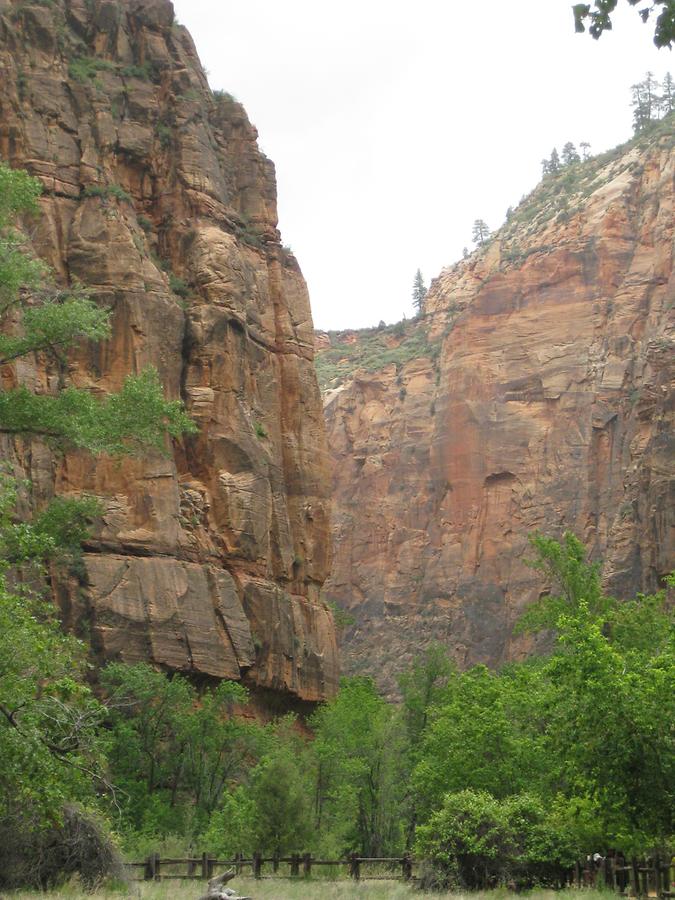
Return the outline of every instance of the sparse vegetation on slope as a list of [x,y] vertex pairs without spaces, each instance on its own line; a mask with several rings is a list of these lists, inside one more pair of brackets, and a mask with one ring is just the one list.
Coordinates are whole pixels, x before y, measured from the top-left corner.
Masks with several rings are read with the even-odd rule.
[[426,325],[423,320],[416,319],[401,321],[393,325],[357,330],[327,332],[331,342],[331,347],[316,353],[316,366],[319,383],[322,390],[337,388],[358,369],[372,373],[394,363],[398,368],[413,359],[425,356],[435,357],[439,350],[439,342],[429,342]]

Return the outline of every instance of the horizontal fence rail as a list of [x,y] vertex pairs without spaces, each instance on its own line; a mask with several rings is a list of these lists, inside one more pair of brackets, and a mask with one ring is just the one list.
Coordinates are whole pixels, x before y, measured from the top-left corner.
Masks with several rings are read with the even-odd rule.
[[[197,879],[210,880],[218,869],[234,868],[237,876],[248,869],[254,878],[273,877],[310,878],[315,867],[345,867],[347,875],[354,880],[386,878],[408,881],[413,879],[413,868],[421,863],[409,854],[397,857],[364,857],[357,854],[333,860],[314,857],[309,853],[286,856],[267,856],[255,851],[250,858],[238,855],[230,859],[219,859],[206,853],[196,857],[163,858],[157,853],[150,854],[144,861],[128,863],[130,867],[142,870],[137,878],[141,880]],[[566,872],[561,884],[579,888],[605,886],[626,897],[670,899],[675,897],[672,889],[675,878],[675,859],[663,860],[658,856],[642,860],[608,856],[579,862]],[[371,874],[375,865],[387,870],[386,874]],[[282,865],[289,868],[287,876],[279,872]],[[185,872],[165,871],[183,866]]]
[[[391,867],[390,878],[412,879],[414,860],[408,854],[401,857],[361,857],[357,853],[345,858],[331,860],[315,858],[309,853],[286,856],[265,856],[256,852],[249,858],[238,855],[231,859],[221,859],[205,854],[198,857],[163,858],[157,853],[150,854],[143,862],[134,862],[127,864],[133,868],[142,870],[138,880],[195,879],[211,879],[217,869],[234,868],[237,875],[249,868],[254,878],[269,877],[263,875],[263,867],[272,865],[272,876],[281,877],[279,870],[282,864],[289,866],[289,877],[311,877],[313,867],[346,867],[352,879],[388,877],[381,875],[370,875],[362,873],[362,866],[375,865]],[[184,873],[166,872],[168,867],[185,867]]]
[[586,887],[595,887],[603,885],[626,897],[645,898],[662,898],[668,900],[675,897],[675,893],[672,889],[675,870],[675,857],[664,861],[656,854],[653,858],[639,859],[635,857],[627,859],[622,856],[611,856],[601,857],[596,860],[590,858],[584,863],[578,862],[569,874],[569,883],[579,888]]

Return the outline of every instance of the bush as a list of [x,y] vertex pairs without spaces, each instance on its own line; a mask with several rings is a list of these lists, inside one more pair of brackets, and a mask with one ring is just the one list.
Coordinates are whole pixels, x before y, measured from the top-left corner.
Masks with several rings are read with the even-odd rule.
[[92,814],[74,805],[68,805],[64,808],[61,822],[48,828],[40,828],[29,813],[3,820],[0,830],[0,888],[30,886],[44,890],[61,884],[71,876],[78,873],[86,889],[94,889],[109,877],[125,880],[122,860],[103,823]]
[[120,185],[114,184],[109,185],[90,185],[85,188],[84,193],[84,197],[98,197],[104,199],[112,197],[121,202],[132,203],[132,197]]
[[169,286],[171,291],[178,296],[186,300],[190,295],[190,289],[184,280],[172,273],[169,273]]
[[110,70],[114,70],[115,66],[112,62],[92,57],[76,57],[69,65],[69,74],[72,79],[83,84],[96,79],[97,75],[100,71]]
[[427,872],[426,879],[442,886],[455,885],[464,888],[485,888],[510,881],[526,887],[536,883],[554,884],[575,858],[575,848],[568,830],[551,819],[539,798],[526,794],[516,795],[505,800],[498,800],[487,792],[467,790],[446,795],[441,809],[432,815],[428,823],[418,828],[416,852],[431,861],[433,872]]

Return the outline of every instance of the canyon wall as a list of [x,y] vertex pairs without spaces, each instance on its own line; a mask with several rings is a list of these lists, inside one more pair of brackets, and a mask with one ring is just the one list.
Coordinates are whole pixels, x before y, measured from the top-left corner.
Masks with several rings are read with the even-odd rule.
[[[334,693],[337,681],[337,651],[332,615],[318,595],[329,567],[328,464],[320,397],[313,365],[313,328],[306,286],[295,258],[279,242],[274,165],[258,150],[256,133],[240,104],[227,94],[210,91],[189,33],[177,23],[169,0],[0,0],[0,157],[40,178],[44,187],[41,218],[30,226],[31,245],[53,268],[60,284],[81,283],[114,312],[111,340],[83,348],[69,366],[68,379],[99,394],[119,388],[125,374],[156,365],[168,396],[182,398],[200,430],[197,436],[175,444],[168,453],[118,461],[76,453],[56,454],[38,441],[4,440],[1,450],[17,475],[30,478],[38,507],[54,494],[96,494],[105,510],[84,553],[84,572],[58,581],[55,587],[67,624],[89,640],[97,659],[147,660],[162,667],[206,678],[238,678],[271,700],[316,702]],[[44,360],[28,359],[1,374],[5,385],[23,382],[38,392],[50,390],[56,377]]]
[[394,691],[395,676],[430,640],[443,641],[461,666],[482,662],[495,666],[532,649],[526,639],[511,636],[521,610],[547,587],[527,563],[530,532],[558,536],[571,529],[585,542],[593,558],[603,560],[606,589],[622,597],[657,588],[675,564],[675,447],[673,413],[675,281],[673,271],[675,153],[672,116],[648,136],[546,179],[515,211],[488,244],[444,272],[432,283],[422,318],[395,328],[320,336],[318,362],[325,386],[325,411],[333,463],[334,503],[334,566],[324,593],[355,619],[344,631],[344,664],[347,671],[372,673],[387,690]]

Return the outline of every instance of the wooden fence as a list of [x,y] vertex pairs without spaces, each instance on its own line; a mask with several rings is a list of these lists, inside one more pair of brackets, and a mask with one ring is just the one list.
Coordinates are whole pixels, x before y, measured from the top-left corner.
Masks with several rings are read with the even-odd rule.
[[[311,878],[314,869],[322,867],[346,868],[346,873],[354,880],[369,879],[398,878],[408,882],[413,876],[413,867],[420,863],[409,854],[399,857],[362,857],[355,853],[346,858],[330,860],[315,858],[309,853],[267,857],[256,851],[250,859],[239,855],[231,859],[218,859],[207,854],[196,857],[162,859],[158,853],[151,854],[142,862],[131,863],[130,866],[142,870],[137,877],[141,880],[191,879],[211,879],[219,870],[234,867],[237,875],[248,868],[254,878],[272,877]],[[579,888],[605,885],[625,897],[675,899],[675,893],[672,889],[675,878],[675,866],[672,859],[665,861],[656,856],[642,860],[608,856],[595,862],[589,859],[584,863],[578,863],[567,873],[561,884]],[[287,868],[288,875],[279,872],[282,865]],[[379,867],[378,873],[373,875],[373,867]],[[181,873],[174,870],[181,867],[185,870]]]
[[621,856],[600,858],[596,863],[590,859],[584,864],[578,862],[568,874],[570,884],[578,888],[604,885],[622,895],[638,898],[675,898],[675,893],[672,889],[675,865],[672,857],[665,861],[656,854],[653,858],[638,860],[635,856],[628,860]]
[[[411,880],[414,861],[410,855],[383,858],[365,857],[354,854],[346,858],[331,860],[315,858],[309,853],[292,855],[288,857],[275,856],[265,857],[256,851],[250,859],[239,855],[232,859],[223,860],[204,854],[199,857],[175,858],[162,858],[155,852],[142,861],[128,864],[133,868],[142,869],[138,880],[192,879],[211,879],[217,870],[234,867],[238,875],[249,867],[254,878],[264,878],[263,868],[271,866],[272,877],[312,877],[314,867],[347,867],[349,876],[355,880],[399,877],[404,880]],[[390,875],[368,874],[368,865],[385,866],[391,870]],[[184,873],[166,872],[167,868],[174,868],[184,866]],[[290,868],[288,876],[279,873],[282,863]]]

